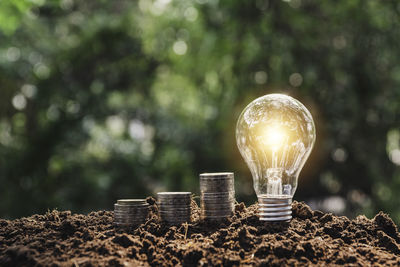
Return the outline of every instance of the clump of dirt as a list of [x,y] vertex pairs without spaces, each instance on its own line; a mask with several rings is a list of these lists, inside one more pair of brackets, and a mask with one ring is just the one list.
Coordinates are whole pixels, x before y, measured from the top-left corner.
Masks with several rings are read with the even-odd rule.
[[400,237],[397,227],[388,215],[379,212],[372,220],[362,215],[353,220],[318,211],[312,211],[305,203],[293,202],[293,219],[288,223],[270,223],[260,222],[256,214],[257,205],[247,207],[242,203],[236,204],[234,216],[219,223],[199,220],[199,210],[196,204],[192,203],[193,211],[192,222],[176,226],[170,226],[160,223],[154,198],[148,198],[151,208],[151,214],[146,223],[135,229],[131,229],[126,232],[113,228],[113,211],[93,212],[87,215],[73,214],[68,211],[55,211],[16,220],[0,220],[0,266],[42,265],[61,266],[102,266],[106,265],[119,266],[138,266],[157,265],[174,266],[178,265],[189,266],[203,265],[244,266],[264,265],[273,266],[344,265],[366,266],[374,264],[400,266]]

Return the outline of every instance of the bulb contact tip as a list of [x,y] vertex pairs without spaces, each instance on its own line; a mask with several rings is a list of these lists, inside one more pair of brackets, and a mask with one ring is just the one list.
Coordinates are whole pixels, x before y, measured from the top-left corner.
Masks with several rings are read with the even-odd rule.
[[258,196],[258,204],[259,208],[258,209],[259,213],[258,214],[261,221],[279,222],[280,221],[290,221],[292,218],[292,197],[274,197]]

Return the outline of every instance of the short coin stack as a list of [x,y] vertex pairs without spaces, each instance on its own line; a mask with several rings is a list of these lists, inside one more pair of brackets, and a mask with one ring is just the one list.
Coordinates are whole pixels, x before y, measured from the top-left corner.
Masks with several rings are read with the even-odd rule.
[[157,194],[158,198],[158,202],[159,212],[161,220],[169,224],[179,224],[190,221],[191,211],[191,192],[159,192]]
[[200,174],[200,188],[201,196],[200,200],[201,208],[201,219],[220,219],[228,217],[232,215],[235,201],[234,180],[234,174],[230,172],[225,172],[221,173],[206,173]]
[[130,227],[139,225],[145,222],[148,216],[149,210],[149,205],[145,199],[119,199],[114,206],[114,222],[115,226],[120,227]]

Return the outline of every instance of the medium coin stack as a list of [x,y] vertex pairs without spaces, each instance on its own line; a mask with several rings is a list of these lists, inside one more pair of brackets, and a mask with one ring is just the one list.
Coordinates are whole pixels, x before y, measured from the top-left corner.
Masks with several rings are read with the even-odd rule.
[[115,226],[120,227],[130,227],[139,225],[145,222],[148,216],[149,210],[149,205],[145,199],[119,199],[114,206],[114,222]]
[[190,221],[191,211],[191,192],[159,192],[157,194],[158,198],[158,202],[159,212],[161,220],[169,224],[179,224]]
[[228,217],[232,215],[234,207],[235,200],[234,181],[234,174],[231,172],[224,172],[222,173],[206,173],[200,174],[200,188],[201,196],[200,200],[201,208],[201,219],[220,219]]

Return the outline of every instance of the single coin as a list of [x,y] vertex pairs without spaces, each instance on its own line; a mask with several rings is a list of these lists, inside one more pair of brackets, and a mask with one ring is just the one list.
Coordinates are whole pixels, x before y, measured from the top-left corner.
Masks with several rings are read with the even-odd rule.
[[223,192],[234,191],[234,184],[232,183],[222,183],[224,184],[218,183],[220,184],[201,183],[200,186],[200,192],[203,193],[214,193]]
[[177,217],[190,217],[191,215],[191,213],[165,213],[161,212],[159,213],[161,217],[168,217],[172,218]]
[[229,177],[230,178],[234,178],[234,173],[232,172],[218,172],[216,173],[203,173],[199,175],[200,177],[200,179],[225,179]]
[[190,192],[158,192],[157,195],[160,198],[164,198],[162,199],[169,198],[190,198],[192,193]]
[[201,197],[200,200],[201,201],[205,201],[211,203],[231,202],[235,202],[235,197],[233,196],[209,196],[205,197]]
[[115,210],[121,210],[125,211],[134,210],[147,210],[149,209],[149,205],[138,206],[134,206],[124,205],[115,204],[114,207]]
[[118,201],[117,199],[117,204],[122,205],[131,205],[146,204],[146,199],[119,199]]
[[173,213],[174,214],[170,213],[159,213],[159,215],[163,218],[172,218],[170,219],[177,218],[185,218],[190,217],[191,214],[189,213],[180,213],[182,214],[177,213],[179,214]]
[[200,198],[213,199],[219,198],[220,199],[227,198],[225,199],[231,198],[231,199],[235,198],[235,192],[233,191],[231,191],[231,193],[226,192],[210,193],[205,193],[201,192],[200,197]]
[[202,210],[232,210],[234,209],[234,205],[218,205],[202,204],[201,207]]
[[190,205],[191,203],[191,199],[189,198],[187,199],[159,199],[157,202],[158,205],[162,205],[160,204],[167,205],[171,205],[175,206],[184,205]]
[[118,208],[114,209],[115,214],[116,213],[133,214],[142,214],[150,212],[148,208],[144,209],[123,209]]
[[167,209],[159,208],[158,211],[167,212],[167,213],[170,212],[191,212],[191,211],[190,207],[189,209]]

